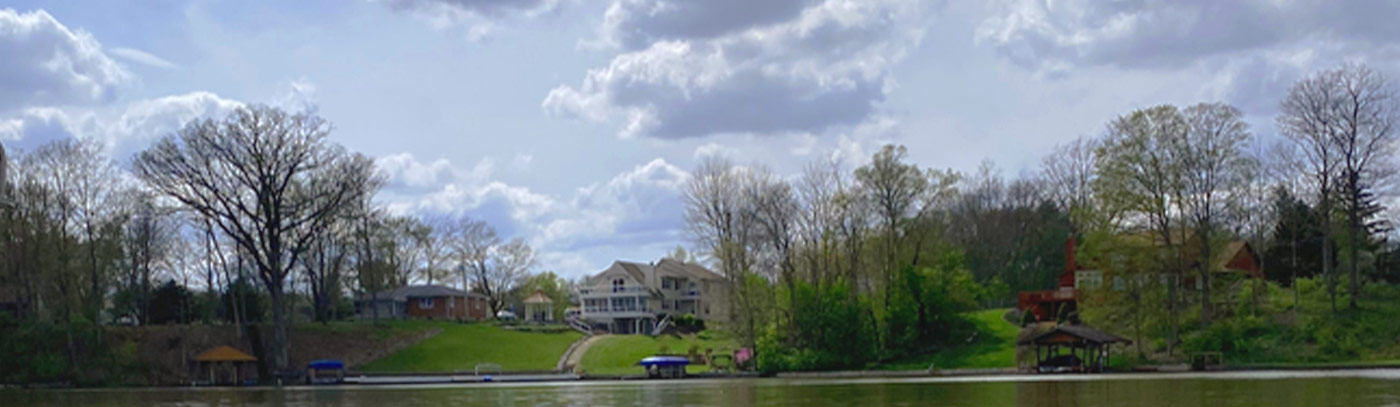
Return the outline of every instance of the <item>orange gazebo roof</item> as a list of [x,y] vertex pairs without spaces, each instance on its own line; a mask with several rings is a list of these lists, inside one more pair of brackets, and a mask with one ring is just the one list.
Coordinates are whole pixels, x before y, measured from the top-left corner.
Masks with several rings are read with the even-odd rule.
[[201,362],[253,362],[258,360],[254,357],[229,346],[221,346],[205,352],[197,356],[195,360]]

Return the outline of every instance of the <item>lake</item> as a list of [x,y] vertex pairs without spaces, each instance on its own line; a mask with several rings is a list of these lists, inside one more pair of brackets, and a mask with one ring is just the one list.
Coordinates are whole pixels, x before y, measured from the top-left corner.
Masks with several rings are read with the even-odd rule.
[[133,407],[138,406],[329,406],[346,407],[405,406],[827,406],[1311,406],[1400,406],[1400,369],[1320,372],[1234,372],[1191,374],[1142,374],[883,379],[765,379],[581,382],[542,384],[482,384],[451,386],[310,387],[275,389],[159,389],[0,391],[0,407],[83,406]]

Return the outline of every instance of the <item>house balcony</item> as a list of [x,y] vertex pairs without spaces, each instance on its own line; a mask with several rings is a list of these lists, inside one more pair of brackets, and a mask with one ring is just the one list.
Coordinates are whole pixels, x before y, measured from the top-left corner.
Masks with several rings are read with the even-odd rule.
[[646,293],[650,292],[644,287],[638,286],[623,286],[625,287],[581,288],[578,291],[581,296],[606,296],[612,294],[627,294]]
[[656,313],[646,310],[637,309],[635,310],[609,311],[598,311],[590,312],[585,310],[580,316],[586,320],[609,319],[634,318],[641,318],[654,317]]

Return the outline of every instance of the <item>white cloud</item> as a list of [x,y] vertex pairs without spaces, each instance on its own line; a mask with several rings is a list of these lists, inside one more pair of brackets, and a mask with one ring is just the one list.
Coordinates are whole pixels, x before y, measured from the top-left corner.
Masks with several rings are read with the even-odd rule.
[[114,98],[115,88],[131,81],[131,76],[126,69],[105,54],[100,43],[84,30],[71,30],[43,10],[20,13],[12,9],[0,9],[0,103],[0,113],[27,106],[85,104],[110,101]]
[[114,47],[109,51],[112,55],[134,62],[157,68],[166,69],[175,69],[178,67],[169,61],[147,52],[135,49],[129,48]]
[[463,26],[467,28],[465,36],[470,41],[478,41],[491,35],[496,30],[496,22],[503,19],[515,17],[532,18],[551,12],[557,8],[559,0],[388,0],[384,2],[392,9],[408,12],[426,20],[435,28],[444,29],[456,26]]
[[490,179],[489,164],[478,163],[473,171],[458,168],[445,159],[424,163],[407,154],[394,154],[377,159],[381,169],[390,175],[390,183],[378,198],[396,213],[439,213],[462,214],[483,219],[492,224],[504,236],[525,238],[550,261],[547,268],[573,275],[594,271],[612,259],[595,258],[598,248],[608,248],[608,253],[633,258],[658,257],[664,249],[652,250],[656,244],[668,249],[681,242],[679,233],[683,207],[680,191],[688,177],[687,172],[659,158],[618,174],[605,182],[591,184],[563,196],[555,196]]
[[145,147],[154,140],[173,133],[193,120],[210,117],[221,117],[244,104],[207,92],[192,92],[185,94],[136,101],[122,107],[109,109],[49,108],[31,108],[23,110],[19,115],[8,120],[12,123],[19,122],[18,126],[10,126],[14,131],[12,137],[21,147],[32,148],[55,139],[68,137],[95,138],[102,141],[114,158],[123,159]]
[[411,189],[435,188],[446,184],[459,182],[473,184],[480,183],[490,178],[494,170],[494,161],[488,158],[480,160],[475,166],[467,170],[460,170],[445,158],[440,158],[428,163],[423,163],[407,152],[383,156],[375,160],[377,168],[387,176],[390,187]]
[[1260,0],[1226,1],[1204,0],[1170,1],[1010,0],[993,4],[993,15],[983,22],[977,33],[977,41],[992,44],[1001,55],[1017,65],[1046,74],[1059,74],[1078,66],[1107,65],[1135,69],[1175,69],[1207,57],[1294,43],[1306,40],[1321,40],[1362,43],[1371,46],[1392,46],[1400,37],[1400,24],[1395,24],[1395,16],[1400,15],[1400,2],[1335,2],[1308,0]]
[[869,118],[893,85],[890,67],[921,39],[925,3],[913,0],[873,0],[777,1],[764,4],[756,15],[729,20],[737,11],[725,5],[733,1],[675,3],[646,0],[614,0],[607,14],[603,38],[623,50],[606,66],[589,70],[580,86],[560,86],[551,91],[541,105],[552,114],[578,117],[593,121],[621,122],[620,135],[665,138],[700,137],[719,134],[760,134],[822,133],[836,127],[857,125]]

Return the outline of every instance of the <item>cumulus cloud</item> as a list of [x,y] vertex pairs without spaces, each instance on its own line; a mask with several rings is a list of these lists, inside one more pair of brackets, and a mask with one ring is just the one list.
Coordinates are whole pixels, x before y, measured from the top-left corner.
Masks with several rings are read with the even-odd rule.
[[55,139],[70,137],[95,138],[101,140],[115,158],[124,158],[147,146],[151,141],[177,131],[186,124],[194,120],[209,117],[221,117],[244,104],[207,92],[190,93],[135,101],[123,107],[112,109],[82,109],[28,108],[8,120],[12,125],[0,127],[0,134],[11,132],[8,137],[17,141],[20,147],[32,148]]
[[1178,1],[1010,0],[993,5],[993,15],[983,22],[977,33],[978,41],[993,45],[999,54],[1017,65],[1046,74],[1058,74],[1078,66],[1106,65],[1124,68],[1177,68],[1207,57],[1292,43],[1310,39],[1361,43],[1376,46],[1392,46],[1400,37],[1400,24],[1394,24],[1394,16],[1400,15],[1400,2],[1336,2],[1309,0],[1255,0],[1233,1],[1196,0]]
[[[491,179],[489,169],[493,160],[484,159],[469,170],[456,166],[444,159],[423,162],[408,153],[380,157],[376,162],[389,176],[389,184],[378,198],[395,213],[405,214],[426,213],[467,215],[486,220],[503,236],[522,237],[551,259],[550,268],[572,274],[588,272],[612,259],[591,258],[601,250],[628,258],[652,256],[679,243],[683,205],[679,193],[688,177],[688,172],[659,158],[634,167],[603,182],[593,183],[569,193],[552,195]],[[639,248],[660,245],[662,249],[643,251]]]
[[603,40],[620,50],[607,66],[591,69],[579,86],[560,86],[551,91],[541,105],[550,113],[602,122],[620,122],[622,137],[686,138],[723,134],[766,134],[819,133],[841,126],[855,126],[867,119],[893,86],[889,67],[921,40],[925,3],[914,0],[878,0],[772,1],[753,7],[734,7],[735,1],[671,2],[656,0],[614,0],[605,17]]
[[0,9],[0,62],[0,99],[0,112],[27,106],[43,106],[85,104],[110,101],[114,98],[115,89],[131,80],[131,76],[126,69],[105,54],[102,45],[87,32],[80,30],[71,30],[43,10],[21,13],[11,9]]

